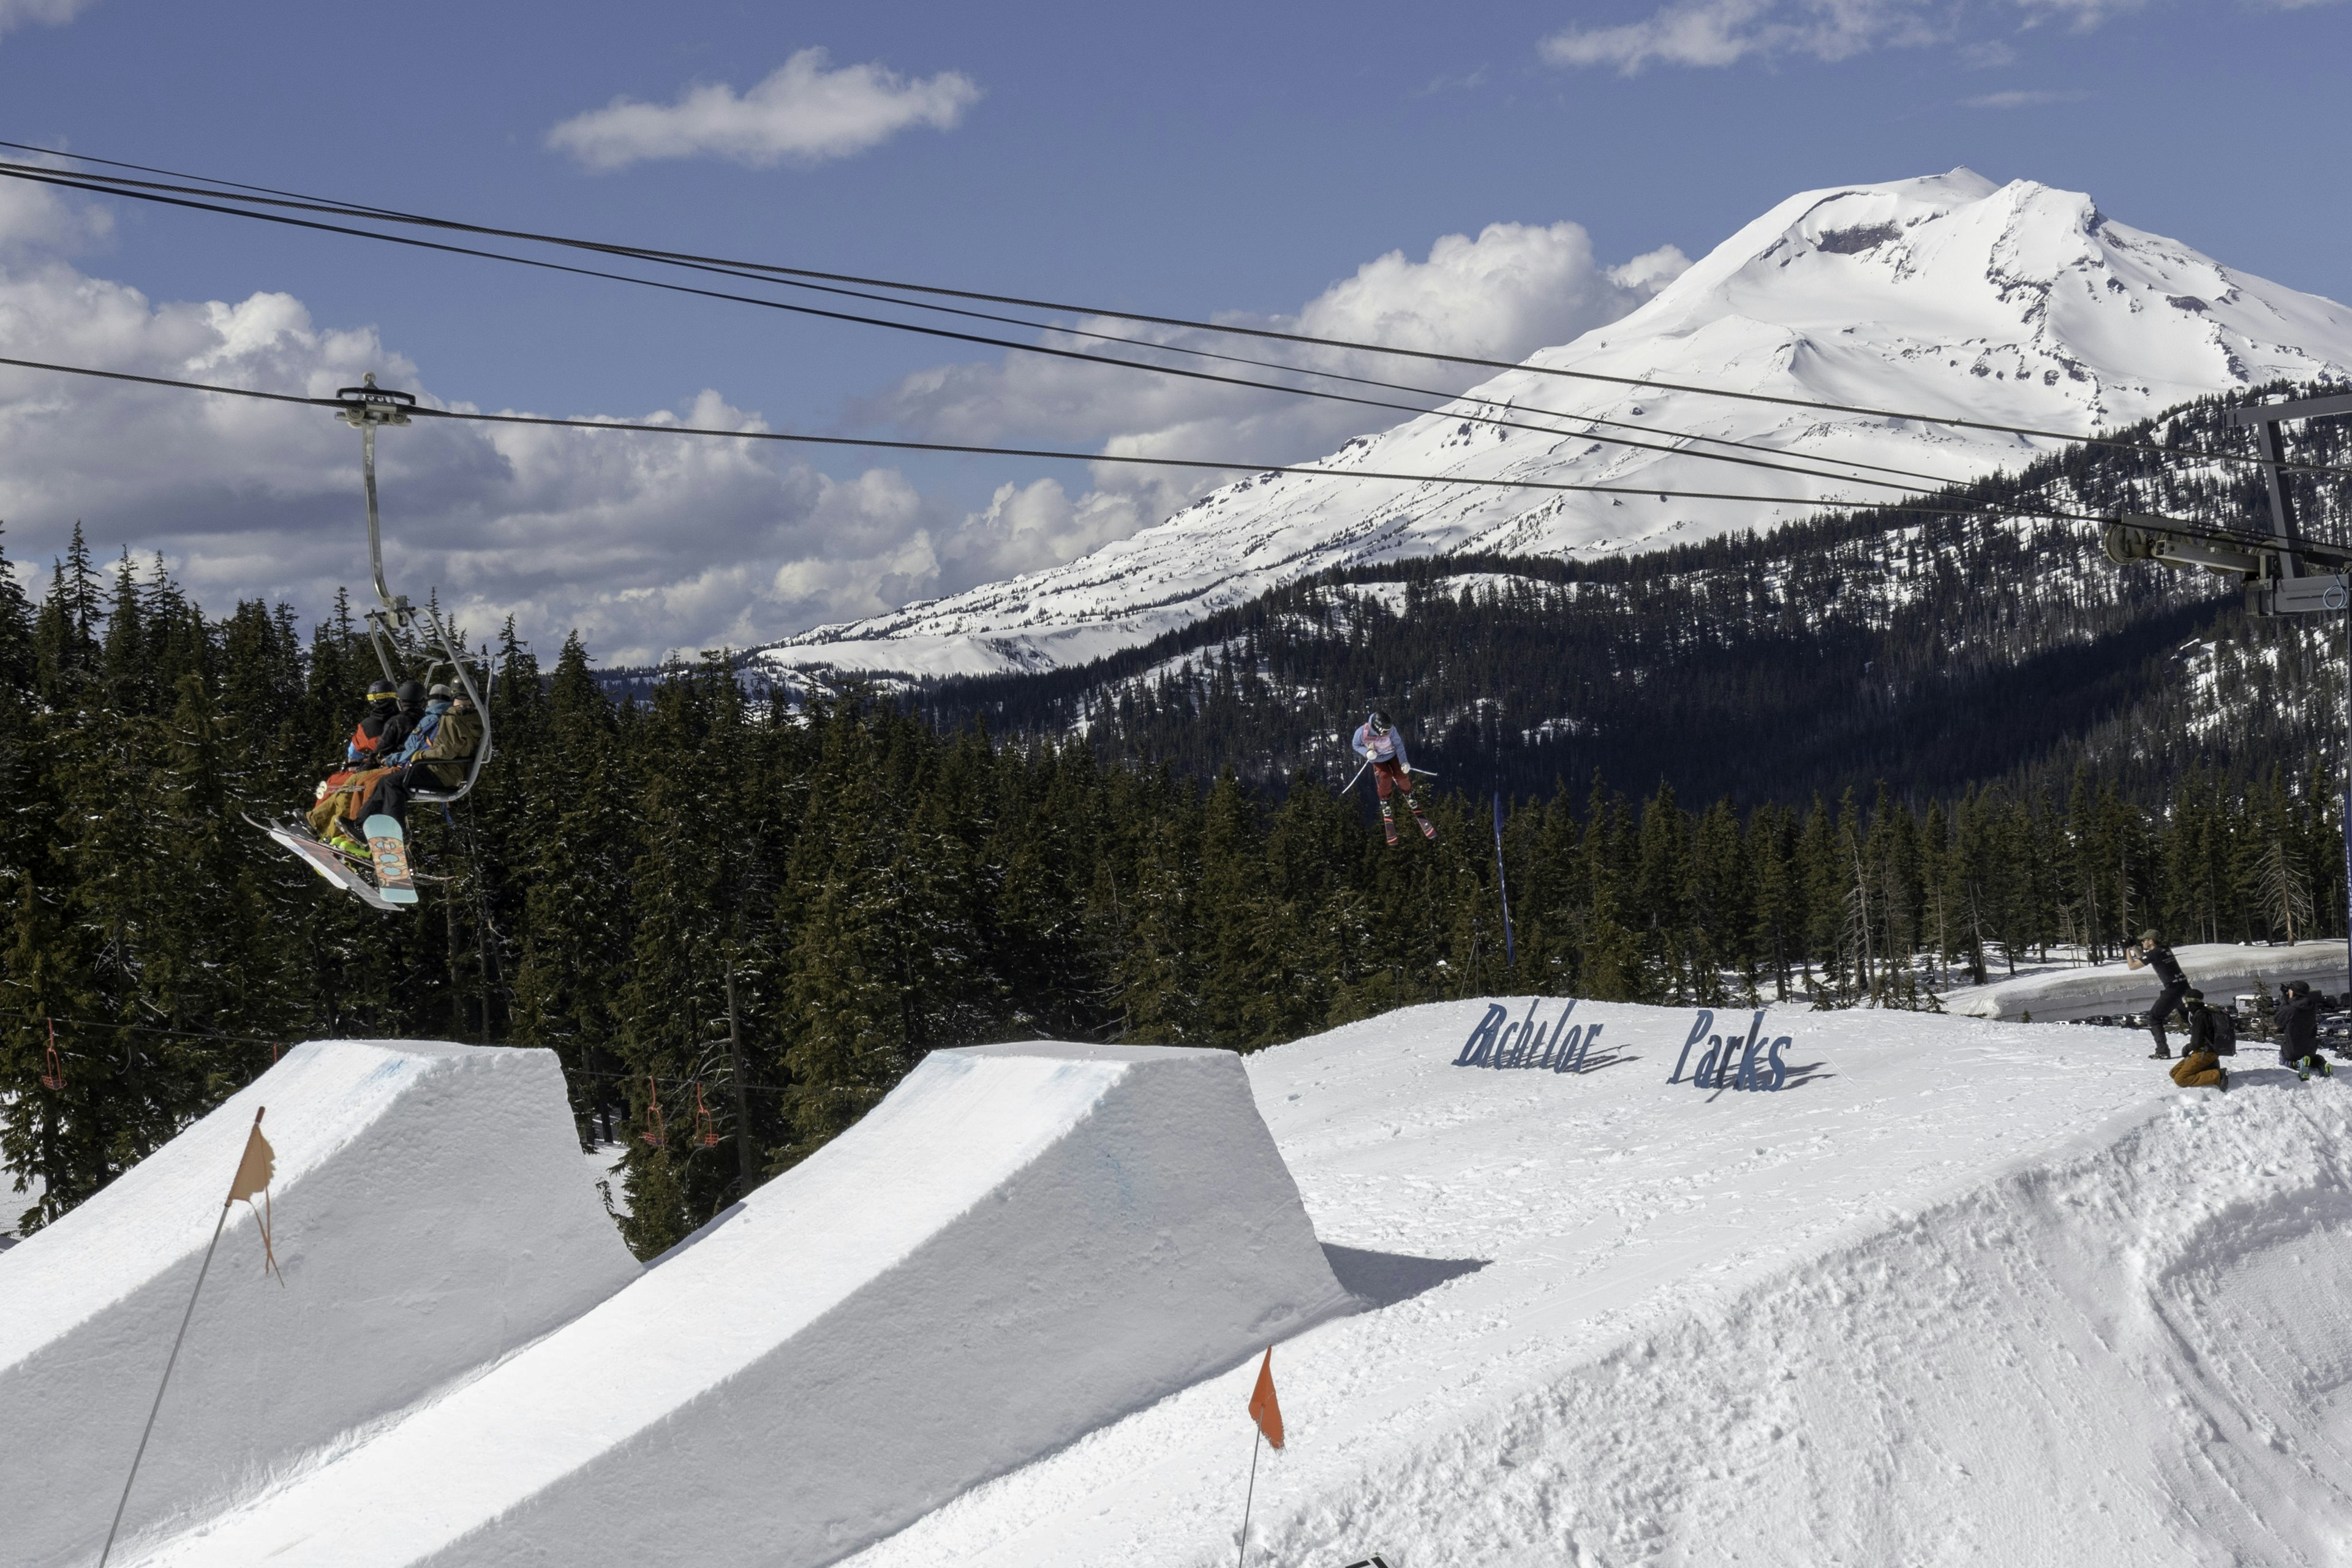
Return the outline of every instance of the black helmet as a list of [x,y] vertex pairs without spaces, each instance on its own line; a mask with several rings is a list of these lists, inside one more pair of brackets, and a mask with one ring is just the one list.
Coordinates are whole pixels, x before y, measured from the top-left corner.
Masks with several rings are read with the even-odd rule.
[[425,699],[425,689],[422,683],[414,680],[401,682],[397,689],[397,700],[401,706],[407,707],[420,705]]
[[379,679],[371,683],[367,690],[367,697],[372,701],[390,701],[394,700],[395,686],[390,679]]
[[1372,731],[1377,734],[1385,734],[1391,729],[1391,721],[1384,711],[1375,709],[1369,713],[1368,723]]

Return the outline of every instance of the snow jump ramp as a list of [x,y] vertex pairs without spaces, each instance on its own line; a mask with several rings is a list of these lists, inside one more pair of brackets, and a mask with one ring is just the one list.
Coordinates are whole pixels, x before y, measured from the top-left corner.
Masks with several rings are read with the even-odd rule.
[[935,1051],[859,1124],[657,1260],[639,1280],[575,1322],[274,1494],[147,1551],[148,1563],[320,1568],[709,1561],[784,1568],[838,1560],[981,1481],[1015,1468],[1351,1305],[1331,1273],[1236,1056],[1207,1049],[1028,1044]]
[[257,1105],[277,1158],[271,1205],[281,1281],[266,1278],[257,1217],[240,1202],[230,1213],[129,1503],[123,1538],[175,1527],[249,1494],[348,1431],[393,1415],[454,1378],[573,1318],[641,1273],[585,1180],[558,1065],[549,1052],[427,1043],[333,1041],[298,1046],[269,1071],[76,1209],[0,1257],[0,1563],[8,1568],[81,1568],[96,1560]]

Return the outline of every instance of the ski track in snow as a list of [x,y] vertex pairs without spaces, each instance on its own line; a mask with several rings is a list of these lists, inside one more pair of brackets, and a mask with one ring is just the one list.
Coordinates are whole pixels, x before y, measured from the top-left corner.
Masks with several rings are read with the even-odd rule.
[[[2352,1502],[2341,1480],[2352,1419],[2346,1228],[2352,1227],[2351,1081],[2296,1082],[2262,1046],[2241,1050],[2230,1094],[2174,1089],[2137,1035],[1880,1013],[1769,1011],[1766,1032],[1791,1035],[1796,1082],[1774,1094],[1667,1086],[1694,1012],[1582,1003],[1571,1021],[1606,1026],[1593,1071],[1491,1070],[1450,1065],[1483,1003],[1418,1007],[1249,1058],[1253,1087],[1327,1246],[1423,1260],[1357,1265],[1424,1289],[1277,1346],[1274,1363],[1291,1441],[1261,1463],[1251,1562],[1334,1565],[1381,1551],[1393,1568],[1443,1564],[2343,1562],[2352,1551]],[[1175,1568],[1232,1563],[1251,1432],[1244,1415],[1254,1360],[967,1494],[852,1560],[859,1568],[1146,1562]]]
[[[2352,372],[2352,309],[2226,268],[2187,246],[2108,220],[2087,196],[2021,180],[2000,187],[1964,168],[1944,175],[1801,193],[1748,225],[1630,316],[1529,357],[1528,364],[2091,434],[2196,399],[2283,377],[2303,380]],[[2004,434],[1560,378],[1518,368],[1499,374],[1437,411],[1344,445],[1323,468],[1759,495],[1768,505],[1255,473],[1216,490],[1161,523],[1071,563],[855,623],[814,628],[763,654],[771,668],[936,675],[993,673],[1084,663],[1240,604],[1281,583],[1335,566],[1454,552],[1585,556],[1645,550],[1805,516],[1823,503],[1869,503],[1899,492],[1596,442],[1588,436],[1465,424],[1464,413],[1516,420],[1598,416],[1634,426],[1599,434],[1675,442],[1675,432],[1760,443],[1783,454],[1886,465],[1960,480],[2018,467],[2061,444]]]

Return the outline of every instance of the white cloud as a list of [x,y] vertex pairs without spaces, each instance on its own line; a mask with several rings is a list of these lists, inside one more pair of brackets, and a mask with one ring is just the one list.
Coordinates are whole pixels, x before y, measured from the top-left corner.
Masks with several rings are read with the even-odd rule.
[[1967,98],[1961,100],[1964,107],[1996,110],[2003,110],[2083,101],[2092,95],[2085,89],[2011,89]]
[[[380,438],[388,562],[397,587],[418,600],[436,591],[478,638],[509,615],[543,650],[578,626],[600,658],[638,662],[680,649],[771,640],[814,623],[876,612],[931,591],[940,571],[929,540],[956,527],[959,516],[887,468],[835,480],[774,447],[720,439],[420,421]],[[99,553],[160,552],[196,599],[216,615],[245,598],[285,599],[317,617],[341,584],[365,593],[366,563],[356,436],[323,412],[0,368],[0,510],[6,552],[38,593],[77,519]],[[312,395],[330,394],[368,372],[431,398],[430,378],[370,331],[322,328],[291,295],[259,292],[239,302],[155,303],[134,289],[81,272],[43,247],[89,235],[87,213],[34,187],[0,190],[0,354]],[[636,417],[726,428],[761,428],[759,419],[708,390],[677,409]]]
[[2133,13],[2146,8],[2148,0],[2013,0],[2027,15],[2030,26],[2044,20],[2070,22],[2079,30],[2089,30],[2113,16]]
[[[939,366],[917,374],[856,411],[933,438],[986,443],[1089,443],[1105,456],[1235,457],[1246,462],[1287,462],[1321,456],[1348,437],[1390,426],[1408,416],[1385,408],[1318,401],[1021,353],[994,362]],[[1443,236],[1418,262],[1395,250],[1364,264],[1290,315],[1220,317],[1229,323],[1515,362],[1538,347],[1564,342],[1636,307],[1689,266],[1681,251],[1667,246],[1613,268],[1601,266],[1580,225],[1494,224],[1474,237]],[[1004,489],[942,542],[940,590],[950,592],[1066,559],[1160,521],[1231,474],[1096,464],[1090,489],[1073,500],[1055,480]],[[1199,348],[1435,389],[1447,396],[1493,374],[1471,367],[1172,330],[1149,331],[1118,321],[1087,321],[1082,328],[1143,337],[1172,348]],[[1239,375],[1265,373],[1178,355],[1156,355],[1160,363]],[[1339,385],[1338,390],[1420,405],[1412,395]],[[1101,353],[1107,345],[1050,334],[1046,342]]]
[[[777,445],[659,435],[419,421],[380,438],[388,565],[398,590],[452,606],[475,638],[491,637],[507,616],[543,651],[577,626],[599,659],[633,664],[725,644],[744,647],[1069,560],[1158,521],[1215,481],[1214,474],[1094,465],[1087,477],[1043,477],[1001,487],[984,507],[967,513],[885,467],[835,479]],[[0,508],[6,553],[38,593],[77,519],[99,553],[159,552],[198,602],[218,616],[242,599],[289,600],[306,618],[322,616],[339,585],[367,589],[356,436],[323,412],[0,368]],[[104,235],[90,208],[37,188],[0,184],[0,354],[318,395],[357,382],[367,370],[434,403],[432,376],[369,329],[325,327],[292,295],[264,291],[237,301],[159,303],[62,258]],[[1313,457],[1403,416],[1014,355],[997,364],[948,365],[911,378],[865,410],[941,435],[1085,447],[1106,454],[1236,455],[1254,462]],[[1505,225],[1441,239],[1418,261],[1396,251],[1366,263],[1291,314],[1247,319],[1254,324],[1513,359],[1622,315],[1687,265],[1671,247],[1606,268],[1576,224]],[[1417,381],[1451,393],[1486,373],[1320,350],[1266,347],[1285,362]],[[726,429],[764,429],[759,416],[708,389],[671,408],[620,417]],[[1171,331],[1167,345],[1210,341]]]
[[[1875,49],[1958,42],[1958,58],[1964,68],[1981,68],[2009,65],[2018,58],[2015,46],[2003,37],[1958,38],[1966,21],[1989,16],[1989,7],[1962,5],[1955,0],[1671,0],[1645,18],[1607,26],[1571,26],[1539,40],[1538,52],[1548,62],[1564,67],[1609,68],[1630,77],[1653,66],[1727,67],[1746,60],[1803,56],[1832,63]],[[2055,23],[2086,32],[2114,18],[2147,9],[2152,0],[2005,0],[2012,33]],[[2260,7],[2295,8],[2336,0],[2247,0]]]
[[69,22],[95,0],[0,0],[0,34],[34,25],[60,26]]
[[1539,53],[1552,64],[1580,67],[1607,66],[1631,76],[1654,64],[1706,67],[1726,67],[1747,58],[1802,54],[1827,61],[1840,60],[1878,47],[1916,46],[1941,37],[1933,11],[1921,0],[1678,0],[1641,21],[1604,27],[1569,27],[1540,41]]
[[566,120],[548,131],[546,143],[598,170],[615,170],[646,161],[713,155],[757,168],[786,162],[808,164],[853,155],[917,125],[951,130],[982,94],[972,79],[955,70],[911,80],[876,63],[830,68],[824,48],[795,52],[783,66],[740,97],[726,84],[698,84],[684,90],[676,102],[663,106],[618,97],[606,107]]

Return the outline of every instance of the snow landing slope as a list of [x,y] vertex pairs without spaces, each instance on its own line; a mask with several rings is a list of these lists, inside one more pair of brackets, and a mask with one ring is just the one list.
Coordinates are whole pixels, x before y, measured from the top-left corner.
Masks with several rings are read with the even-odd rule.
[[579,1171],[578,1145],[562,1081],[551,1052],[421,1043],[334,1041],[308,1043],[81,1205],[0,1257],[0,1565],[36,1568],[94,1563],[258,1105],[276,1153],[274,1249],[284,1280],[265,1278],[256,1216],[240,1202],[231,1211],[124,1519],[131,1534],[196,1516],[260,1487],[352,1428],[381,1418],[586,1310],[641,1272]]
[[856,1126],[656,1261],[633,1287],[465,1387],[244,1510],[141,1554],[153,1564],[316,1568],[706,1562],[775,1567],[836,1561],[958,1494],[1348,1307],[1254,1102],[1238,1057],[1214,1050],[1034,1044],[936,1051]]
[[[2301,1084],[2249,1045],[2227,1093],[2175,1090],[2136,1032],[1858,1012],[1768,1014],[1790,1079],[1778,1093],[1693,1088],[1692,1012],[1584,1003],[1566,1021],[1603,1033],[1565,1072],[1549,1039],[1511,1068],[1452,1065],[1483,1004],[1419,1007],[1250,1057],[1251,1082],[1342,1279],[1378,1310],[1322,1324],[1274,1352],[1289,1445],[1258,1468],[1251,1563],[1337,1565],[1379,1552],[1400,1568],[1652,1564],[2339,1563],[2352,1560],[2352,1079]],[[1071,1568],[1108,1563],[1230,1568],[1249,1458],[1251,1365],[1213,1378],[967,1495],[855,1559],[856,1568]],[[1541,1002],[1535,1022],[1554,1026],[1565,1005]]]
[[[1746,226],[1629,316],[1529,359],[1528,364],[2081,432],[2132,422],[2189,400],[2284,377],[2304,380],[2352,372],[2352,310],[2227,268],[2185,246],[2109,220],[2086,195],[2021,181],[2000,186],[1963,168],[1946,175],[1802,193]],[[1349,443],[1320,464],[1332,475],[1259,475],[1237,480],[1158,525],[1067,564],[792,638],[762,655],[774,668],[933,675],[988,673],[1082,663],[1251,599],[1278,584],[1332,566],[1465,551],[1561,556],[1652,548],[1808,514],[1818,502],[1870,502],[1898,493],[1598,442],[1464,422],[1464,411],[1517,420],[1590,416],[1635,426],[1597,433],[1684,446],[1670,431],[1759,443],[1778,453],[1875,463],[1958,480],[2016,466],[2053,446],[1999,434],[1576,381],[1515,369],[1494,377],[1442,411]],[[1347,478],[1352,468],[1769,496],[1769,505],[1420,485]]]

